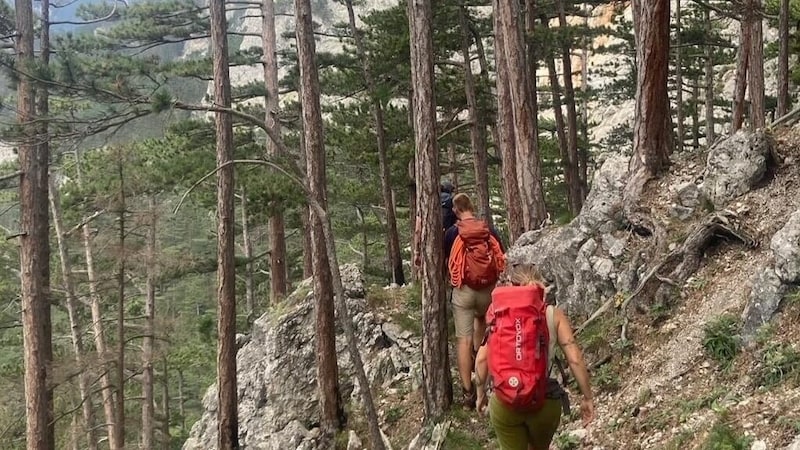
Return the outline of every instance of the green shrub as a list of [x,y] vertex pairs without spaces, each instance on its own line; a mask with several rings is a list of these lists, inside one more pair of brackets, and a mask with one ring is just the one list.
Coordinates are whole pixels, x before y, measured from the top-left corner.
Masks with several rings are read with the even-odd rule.
[[707,355],[719,363],[722,368],[726,368],[730,366],[734,359],[741,349],[741,340],[739,334],[740,325],[738,319],[731,315],[724,315],[719,317],[714,321],[706,325],[704,332],[703,346]]
[[800,374],[800,353],[792,345],[784,343],[770,343],[765,347],[761,353],[761,359],[759,368],[757,372],[756,382],[762,386],[771,387],[781,383],[787,380],[796,380]]
[[752,439],[741,434],[737,433],[735,429],[725,422],[723,417],[714,425],[700,450],[749,450]]
[[571,434],[567,432],[565,432],[558,435],[555,440],[556,445],[559,450],[572,450],[580,448],[580,441],[576,436]]
[[616,373],[612,364],[604,364],[595,371],[592,377],[594,383],[600,390],[610,392],[616,391],[620,385],[620,379],[618,374]]

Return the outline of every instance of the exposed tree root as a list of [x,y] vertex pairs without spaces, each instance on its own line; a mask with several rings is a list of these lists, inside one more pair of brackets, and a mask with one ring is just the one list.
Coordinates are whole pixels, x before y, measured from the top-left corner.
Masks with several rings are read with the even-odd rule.
[[[623,342],[628,340],[627,334],[629,325],[629,319],[628,310],[631,303],[644,292],[646,287],[653,281],[655,292],[652,298],[652,304],[670,304],[676,295],[675,291],[681,287],[691,275],[697,271],[707,250],[715,245],[721,240],[729,242],[737,241],[749,248],[756,248],[759,243],[740,227],[735,213],[727,211],[712,213],[694,227],[687,238],[680,247],[670,252],[659,260],[640,281],[637,287],[620,305],[620,310],[623,316],[623,322],[621,336]],[[675,265],[669,273],[663,275],[659,273],[665,266],[669,267]]]

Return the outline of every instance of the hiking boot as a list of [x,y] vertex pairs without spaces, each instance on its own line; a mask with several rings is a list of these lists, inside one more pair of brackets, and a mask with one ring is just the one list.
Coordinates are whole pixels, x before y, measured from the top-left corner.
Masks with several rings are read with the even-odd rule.
[[474,384],[469,389],[462,386],[462,405],[464,409],[470,410],[474,410],[476,406],[477,394]]

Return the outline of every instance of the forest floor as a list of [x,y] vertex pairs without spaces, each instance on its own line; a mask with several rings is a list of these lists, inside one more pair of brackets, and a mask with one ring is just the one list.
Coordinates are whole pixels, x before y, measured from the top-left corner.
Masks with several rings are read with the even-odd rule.
[[[728,365],[719,362],[709,355],[716,342],[708,342],[706,329],[724,323],[723,317],[732,317],[737,324],[747,301],[754,274],[771,261],[770,239],[800,205],[800,129],[791,129],[776,135],[777,149],[783,161],[759,187],[735,200],[728,208],[734,211],[748,234],[761,244],[753,249],[737,243],[721,241],[706,250],[701,267],[680,289],[680,294],[667,305],[636,304],[625,345],[620,338],[621,319],[611,311],[579,335],[592,376],[596,400],[597,418],[586,430],[582,429],[575,410],[572,416],[563,418],[553,449],[750,449],[753,442],[761,441],[767,449],[784,449],[800,432],[800,288],[789,293],[772,325],[761,330],[756,343],[737,352]],[[671,244],[679,245],[706,212],[702,211],[683,221],[670,217],[675,187],[702,176],[706,152],[687,152],[673,157],[675,162],[668,173],[650,185],[643,203],[666,230]],[[394,448],[405,448],[419,430],[423,414],[420,390],[410,388],[377,393],[385,430]],[[460,394],[453,349],[451,345],[451,366],[456,404],[449,414],[451,426],[443,449],[498,449],[486,417],[458,406]],[[393,300],[380,302],[400,324],[418,333],[421,322],[418,294],[410,295],[400,288],[379,295]],[[649,243],[630,233],[627,254],[644,250]],[[721,341],[735,342],[736,327],[722,334]],[[571,388],[571,398],[577,407],[576,389]]]

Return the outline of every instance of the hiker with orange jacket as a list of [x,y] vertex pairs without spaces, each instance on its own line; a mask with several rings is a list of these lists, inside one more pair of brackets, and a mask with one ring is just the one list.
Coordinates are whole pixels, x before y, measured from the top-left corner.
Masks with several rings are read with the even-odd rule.
[[462,385],[463,405],[470,409],[475,407],[477,392],[472,382],[473,356],[483,340],[485,327],[485,315],[491,301],[491,293],[504,267],[504,251],[496,230],[490,228],[486,222],[475,217],[473,204],[468,196],[460,193],[453,198],[453,211],[457,218],[457,223],[445,231],[444,248],[450,280],[453,287],[452,296],[452,305],[457,343],[457,362]]
[[[594,403],[587,368],[567,317],[558,307],[545,304],[545,287],[534,265],[517,265],[508,269],[498,287],[494,290],[492,304],[487,313],[488,326],[486,343],[478,351],[475,368],[478,390],[477,408],[480,412],[488,402],[489,417],[502,450],[547,450],[559,425],[563,405],[569,410],[568,397],[556,380],[549,378],[556,344],[562,349],[582,395],[580,409],[583,425],[587,426],[594,418]],[[487,398],[487,385],[492,385],[492,396]]]

